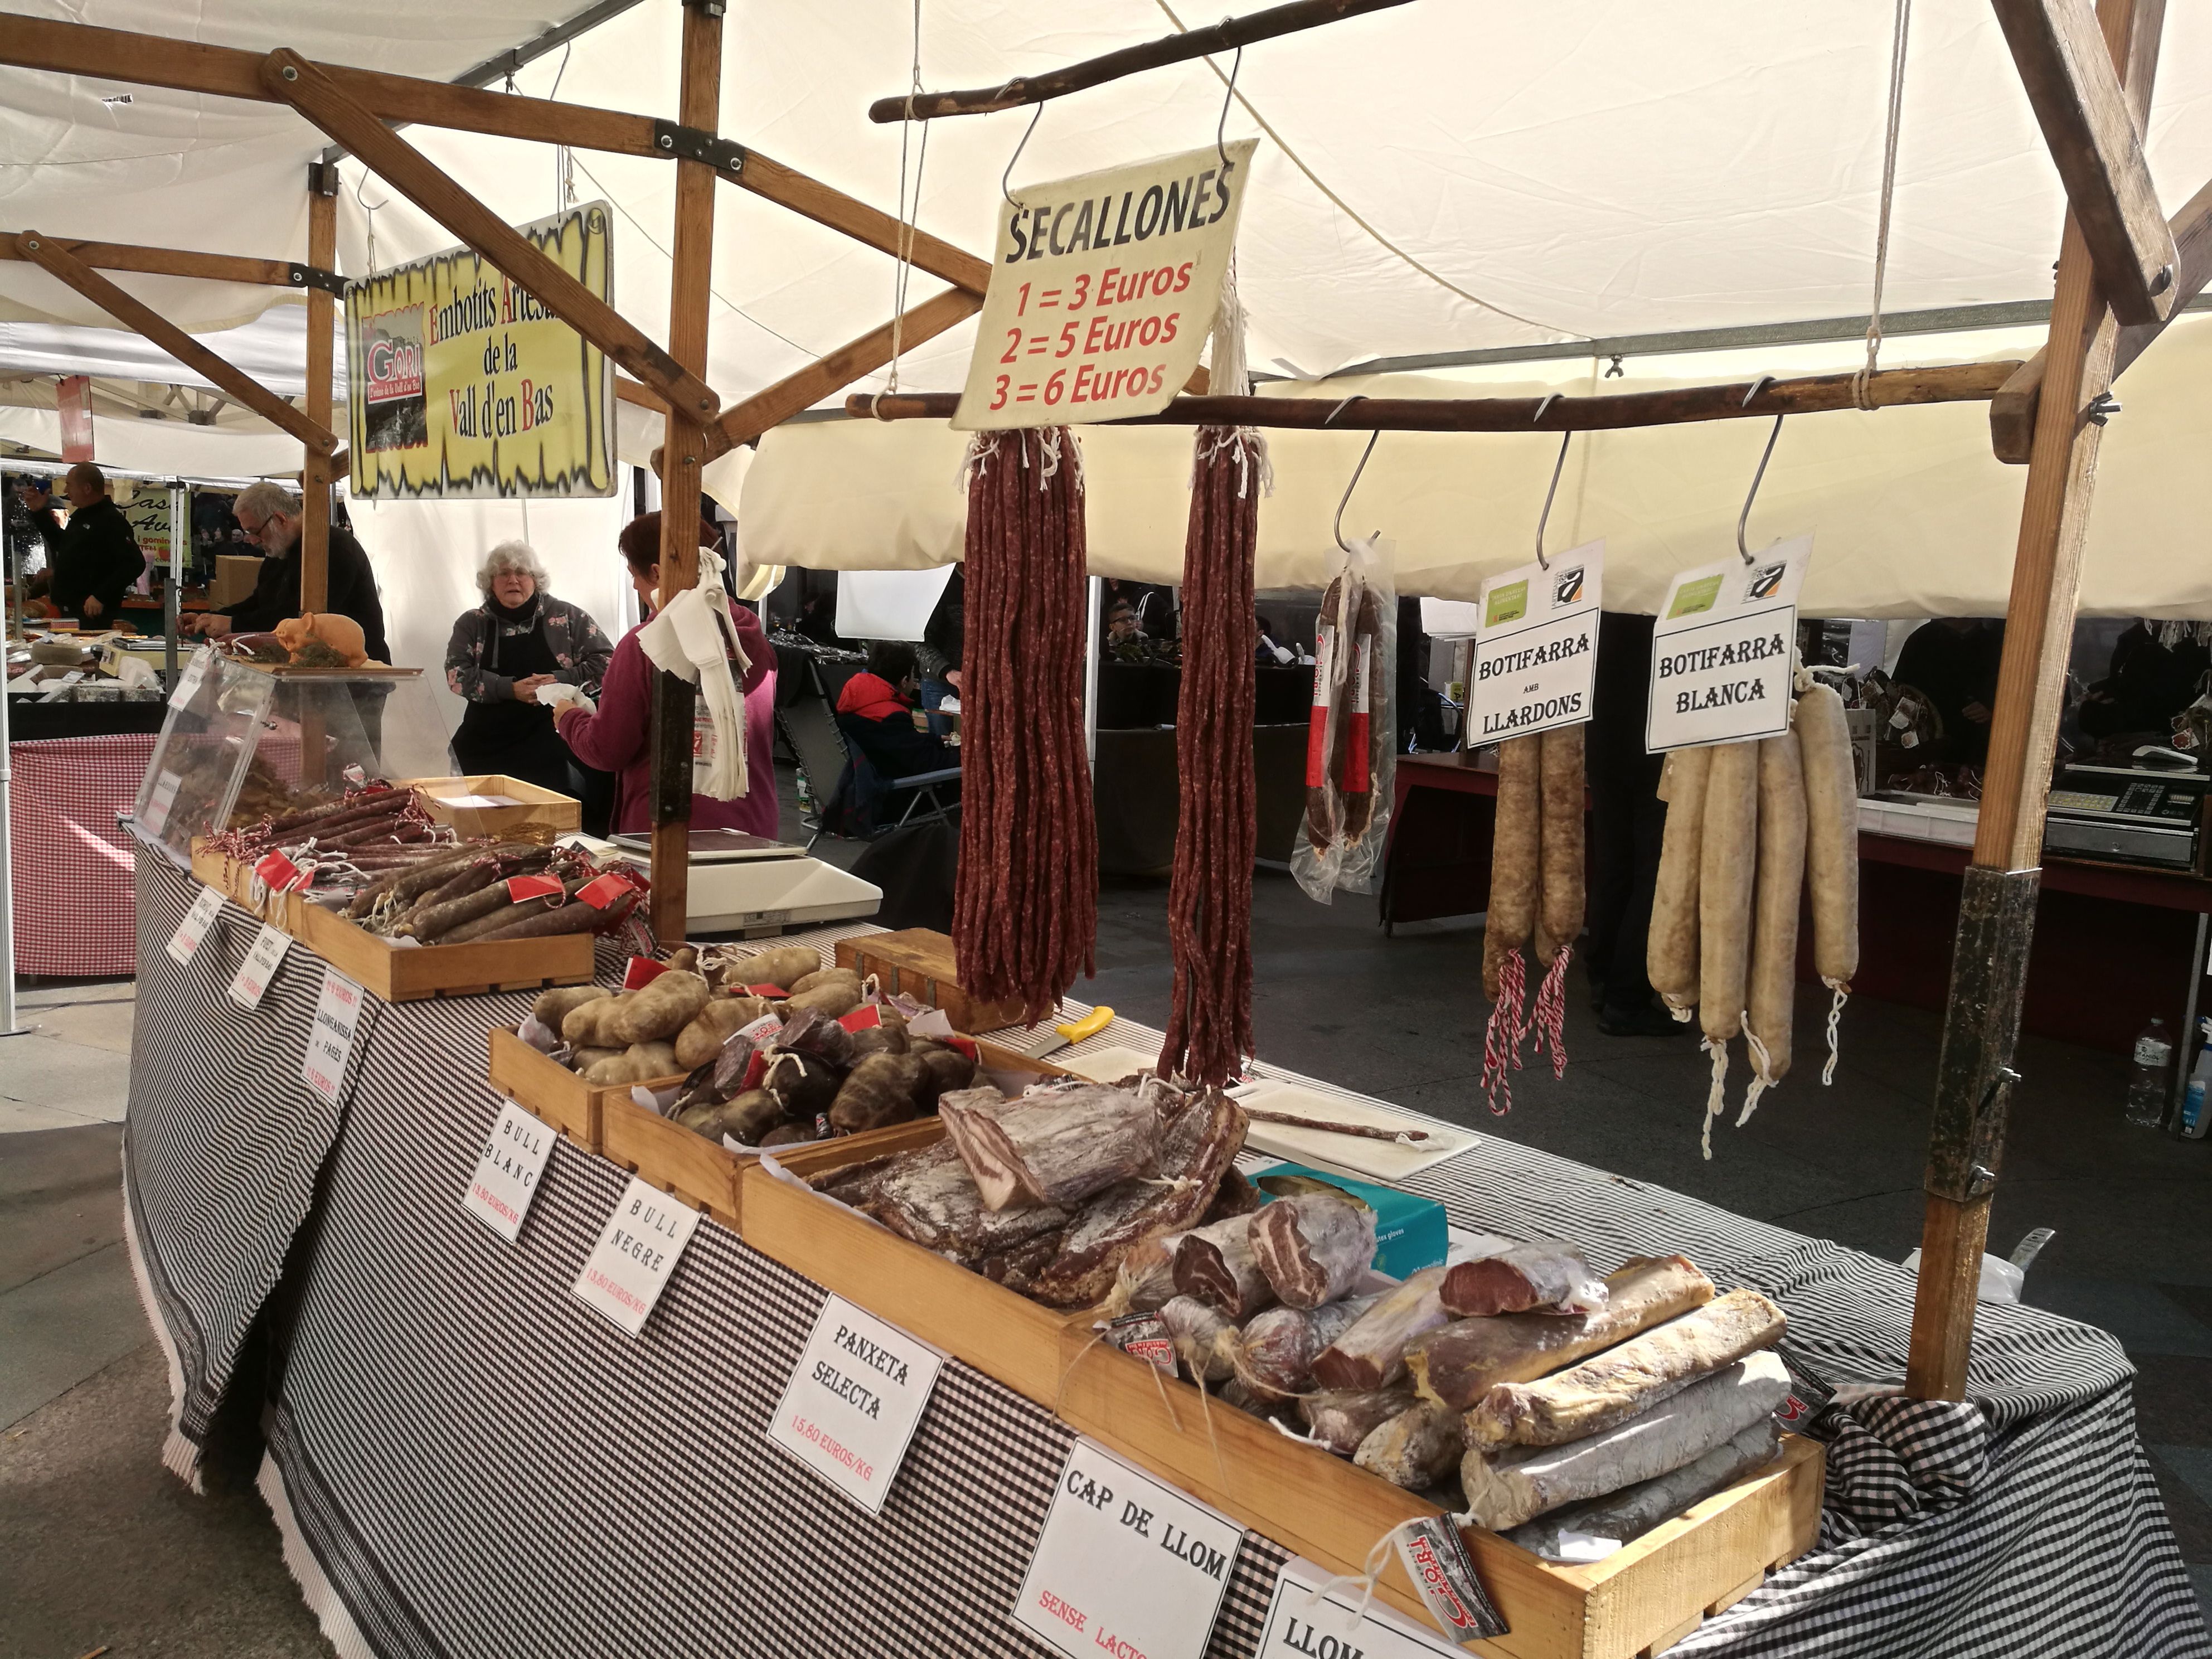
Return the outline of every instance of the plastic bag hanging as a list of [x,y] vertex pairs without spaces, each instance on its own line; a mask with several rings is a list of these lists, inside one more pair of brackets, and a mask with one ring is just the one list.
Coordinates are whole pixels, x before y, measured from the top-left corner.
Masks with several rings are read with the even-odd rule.
[[1363,893],[1379,891],[1391,805],[1396,743],[1395,678],[1397,598],[1392,566],[1393,544],[1378,536],[1347,543],[1337,571],[1324,592],[1316,636],[1315,688],[1310,718],[1305,816],[1291,861],[1293,875],[1309,896],[1326,904],[1338,889]]

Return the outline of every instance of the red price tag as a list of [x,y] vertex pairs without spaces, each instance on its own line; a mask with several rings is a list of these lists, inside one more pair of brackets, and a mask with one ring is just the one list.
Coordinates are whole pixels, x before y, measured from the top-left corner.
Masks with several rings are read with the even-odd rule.
[[880,1028],[882,1024],[880,1009],[877,1005],[868,1004],[852,1011],[840,1018],[838,1023],[847,1030],[856,1034],[861,1031]]
[[738,1092],[746,1092],[759,1086],[765,1074],[769,1061],[768,1054],[763,1049],[757,1048],[750,1056],[746,1072]]
[[505,884],[510,902],[518,903],[531,898],[544,896],[556,896],[564,893],[564,884],[558,878],[544,874],[526,874],[507,878]]
[[272,852],[265,856],[254,866],[254,874],[271,890],[279,892],[290,891],[307,885],[312,878],[308,873],[301,872],[290,860],[280,852]]
[[636,891],[635,885],[623,875],[611,872],[600,876],[580,889],[574,897],[594,908],[606,909],[624,894]]
[[641,988],[668,970],[665,964],[647,957],[634,956],[628,962],[623,988],[627,991],[634,991]]
[[785,988],[765,982],[744,986],[744,990],[748,994],[771,1000],[781,1000],[786,998],[789,994]]
[[976,1045],[973,1039],[957,1035],[948,1036],[945,1040],[947,1045],[972,1060],[980,1061],[980,1054]]

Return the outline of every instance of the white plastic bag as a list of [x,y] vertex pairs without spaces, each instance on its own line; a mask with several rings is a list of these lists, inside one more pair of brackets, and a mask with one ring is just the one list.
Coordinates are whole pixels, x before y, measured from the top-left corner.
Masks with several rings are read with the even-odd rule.
[[1291,861],[1293,874],[1310,897],[1327,904],[1337,889],[1364,893],[1379,892],[1393,793],[1397,727],[1395,703],[1397,600],[1392,568],[1394,544],[1378,537],[1352,543],[1326,592],[1316,631],[1314,698],[1310,723],[1306,813]]

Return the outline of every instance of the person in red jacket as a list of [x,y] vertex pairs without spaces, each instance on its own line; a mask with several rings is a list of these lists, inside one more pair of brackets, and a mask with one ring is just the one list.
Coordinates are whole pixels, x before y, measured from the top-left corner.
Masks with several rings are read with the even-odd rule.
[[877,641],[869,647],[867,671],[854,675],[841,690],[836,713],[866,724],[847,728],[876,771],[888,780],[958,766],[959,755],[927,729],[926,717],[915,708],[919,684],[915,647],[902,642]]
[[[618,642],[605,673],[596,713],[572,702],[556,713],[556,730],[582,763],[617,775],[611,827],[618,834],[650,830],[651,708],[653,667],[633,629]],[[742,799],[726,802],[694,795],[689,823],[693,829],[733,829],[774,839],[778,831],[778,809],[772,757],[775,655],[754,611],[733,602],[730,609],[748,663],[740,678],[744,694],[747,792]],[[659,579],[660,514],[642,514],[624,528],[619,544],[641,601],[649,615],[655,604]],[[702,520],[698,529],[702,547],[718,545],[719,535]]]

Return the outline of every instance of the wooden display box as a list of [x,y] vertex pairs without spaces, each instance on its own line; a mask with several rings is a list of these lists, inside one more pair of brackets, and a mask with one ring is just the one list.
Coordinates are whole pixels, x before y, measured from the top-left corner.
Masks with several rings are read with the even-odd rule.
[[[755,1155],[737,1153],[635,1103],[628,1085],[591,1090],[599,1136],[597,1150],[611,1160],[742,1233],[744,1171],[757,1162]],[[979,1063],[986,1070],[1028,1073],[1041,1079],[1071,1075],[1065,1071],[987,1042],[977,1041]],[[836,1162],[839,1164],[911,1143],[903,1139],[888,1146],[880,1138],[894,1130],[912,1130],[917,1125],[899,1125],[836,1139],[829,1145],[846,1151]],[[540,1055],[537,1058],[582,1088],[581,1080]],[[642,1086],[658,1089],[681,1081],[681,1077],[650,1081]],[[787,1150],[792,1154],[817,1149],[821,1142]],[[934,1117],[921,1121],[933,1127],[927,1139],[935,1139]]]
[[[1043,1405],[1084,1434],[1334,1573],[1358,1574],[1375,1542],[1403,1520],[1440,1512],[1435,1505],[1322,1450],[1297,1444],[1257,1418],[1218,1402],[1202,1403],[1196,1389],[1093,1340],[1093,1314],[1050,1310],[905,1240],[828,1199],[756,1168],[741,1176],[750,1245]],[[1806,1553],[1816,1538],[1824,1472],[1820,1447],[1789,1437],[1778,1461],[1593,1565],[1553,1565],[1480,1528],[1464,1534],[1482,1583],[1511,1628],[1506,1636],[1474,1648],[1506,1659],[1635,1659],[1678,1643],[1707,1617],[1759,1588],[1769,1569]],[[842,1141],[799,1149],[778,1162],[805,1179],[895,1148]],[[1429,1616],[1394,1553],[1378,1587],[1381,1597],[1425,1626]],[[909,1126],[904,1146],[927,1146],[942,1133],[934,1119]]]
[[627,1093],[628,1085],[591,1086],[578,1073],[556,1062],[521,1039],[514,1029],[495,1028],[490,1031],[489,1078],[493,1086],[586,1150],[595,1152],[601,1151],[604,1097],[611,1092]]
[[835,965],[852,969],[864,978],[874,973],[887,994],[907,993],[927,1005],[943,1009],[957,1030],[981,1033],[1021,1024],[1023,1010],[1018,1000],[989,1002],[970,997],[957,982],[953,941],[945,934],[925,928],[860,935],[839,940],[835,946]]
[[192,874],[277,927],[372,994],[391,1002],[420,1000],[435,995],[464,995],[588,983],[593,976],[593,936],[587,934],[554,935],[522,939],[404,947],[368,932],[331,908],[308,902],[298,894],[270,895],[258,906],[253,900],[252,868],[195,844]]
[[[548,841],[580,829],[580,803],[574,799],[508,775],[495,775],[406,780],[400,787],[416,790],[424,811],[433,821],[453,827],[460,836]],[[522,804],[514,806],[477,808],[451,806],[434,799],[438,795],[505,795]]]

